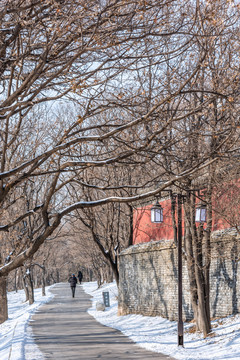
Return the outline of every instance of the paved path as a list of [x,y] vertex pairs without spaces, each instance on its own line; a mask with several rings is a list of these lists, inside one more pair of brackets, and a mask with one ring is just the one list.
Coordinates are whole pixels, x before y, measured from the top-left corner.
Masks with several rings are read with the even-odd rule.
[[91,305],[90,296],[85,293],[79,285],[76,289],[75,299],[71,297],[69,285],[61,283],[56,285],[51,291],[56,295],[49,303],[42,306],[32,319],[36,320],[31,323],[35,341],[46,359],[63,360],[75,360],[106,359],[135,359],[142,360],[153,359],[164,360],[173,358],[157,353],[150,352],[139,347],[119,331],[102,325],[86,312]]

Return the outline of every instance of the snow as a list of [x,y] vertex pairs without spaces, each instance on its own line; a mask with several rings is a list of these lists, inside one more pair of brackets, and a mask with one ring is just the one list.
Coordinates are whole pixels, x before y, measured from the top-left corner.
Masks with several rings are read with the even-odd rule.
[[[117,288],[116,283],[106,284],[97,290],[97,283],[91,283],[83,283],[84,291],[92,296],[92,306],[88,311],[97,321],[107,326],[117,329],[130,338],[140,346],[148,350],[162,353],[173,357],[176,359],[193,360],[197,359],[204,360],[210,359],[219,360],[227,359],[234,360],[240,359],[240,314],[212,321],[213,335],[204,340],[200,333],[192,333],[188,330],[194,325],[192,323],[188,324],[184,324],[185,333],[184,334],[184,348],[177,346],[177,322],[173,321],[169,321],[160,317],[150,317],[134,314],[123,316],[117,316]],[[110,307],[107,307],[105,311],[96,311],[96,303],[103,300],[102,292],[109,291],[110,303]]]
[[42,289],[35,289],[34,294],[35,300],[34,304],[30,305],[25,300],[25,294],[23,290],[8,293],[8,320],[0,325],[0,360],[43,360],[44,358],[33,340],[29,323],[31,317],[41,305],[49,301],[53,296],[49,290],[52,286],[46,288],[46,296],[42,297]]
[[[189,330],[193,324],[184,324],[185,333],[184,336],[184,348],[177,346],[177,322],[167,320],[160,317],[149,317],[138,315],[117,316],[117,301],[118,291],[115,283],[105,284],[98,290],[96,282],[89,282],[82,285],[85,292],[92,296],[92,306],[87,312],[97,320],[97,321],[107,326],[117,329],[130,338],[140,346],[149,350],[166,354],[178,359],[191,360],[199,359],[204,360],[212,359],[217,360],[224,360],[222,359],[235,360],[240,359],[240,314],[212,321],[213,331],[213,335],[204,340],[201,334],[191,333]],[[33,340],[29,324],[32,316],[40,306],[50,300],[53,296],[49,291],[54,285],[46,288],[46,297],[41,296],[41,289],[35,289],[35,303],[30,306],[25,301],[25,295],[23,291],[8,293],[9,319],[4,323],[0,325],[0,360],[43,360],[44,358]],[[110,302],[110,306],[103,311],[96,311],[96,302],[103,302],[103,297],[102,293],[107,291],[109,292]]]

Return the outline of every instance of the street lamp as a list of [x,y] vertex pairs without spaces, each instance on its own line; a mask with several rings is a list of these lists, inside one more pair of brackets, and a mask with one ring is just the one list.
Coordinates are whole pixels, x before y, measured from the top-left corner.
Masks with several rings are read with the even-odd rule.
[[156,223],[162,223],[163,221],[163,209],[161,205],[160,205],[158,201],[157,201],[155,205],[152,206],[151,211],[151,222]]
[[[185,196],[181,194],[177,194],[173,196],[172,194],[173,198],[177,198],[177,235],[178,269],[178,346],[183,346],[183,337],[184,331],[182,315],[182,256],[182,208],[183,200]],[[157,223],[163,222],[163,209],[158,201],[151,209],[151,221],[154,222],[159,222]],[[197,206],[196,210],[195,219],[196,222],[206,222],[206,205],[202,204]]]
[[197,206],[196,209],[195,221],[198,222],[206,222],[206,213],[207,211],[206,206],[205,204],[201,204]]

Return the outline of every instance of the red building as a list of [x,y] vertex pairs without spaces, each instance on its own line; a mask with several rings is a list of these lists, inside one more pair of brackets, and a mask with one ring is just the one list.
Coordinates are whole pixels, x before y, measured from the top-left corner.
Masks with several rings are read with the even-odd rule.
[[[159,223],[155,223],[151,222],[151,209],[153,204],[138,208],[134,211],[133,224],[133,244],[143,243],[151,241],[168,240],[172,240],[174,237],[172,222],[171,207],[171,200],[167,199],[159,202],[163,209],[163,222]],[[240,201],[240,181],[238,181],[227,185],[220,191],[219,191],[214,195],[213,208],[218,210],[213,211],[213,223],[212,230],[215,231],[230,228],[240,223],[239,211],[240,207],[239,205]]]

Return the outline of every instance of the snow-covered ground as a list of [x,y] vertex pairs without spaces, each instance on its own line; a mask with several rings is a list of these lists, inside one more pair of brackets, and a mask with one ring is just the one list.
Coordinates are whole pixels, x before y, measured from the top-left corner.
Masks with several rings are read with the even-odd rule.
[[34,342],[31,333],[31,329],[28,325],[32,315],[39,307],[41,305],[49,301],[53,296],[48,289],[52,287],[46,287],[46,296],[41,296],[42,290],[37,288],[34,292],[35,296],[35,303],[29,306],[27,301],[25,303],[25,295],[23,290],[8,293],[8,307],[9,317],[7,321],[0,325],[0,360],[42,360],[43,356]]
[[[217,320],[212,322],[213,328],[213,332],[212,336],[206,339],[202,338],[201,334],[194,334],[189,331],[192,324],[184,325],[185,329],[184,340],[184,348],[178,348],[177,343],[177,323],[169,321],[160,317],[146,317],[139,315],[130,315],[119,317],[117,315],[117,288],[115,283],[107,284],[99,289],[94,281],[90,283],[83,283],[83,290],[92,296],[92,306],[88,311],[96,320],[105,325],[119,330],[138,344],[146,349],[167,354],[177,359],[191,360],[196,359],[205,360],[209,359],[220,360],[224,359],[233,360],[240,360],[240,314]],[[30,330],[29,322],[32,315],[40,305],[50,300],[53,295],[49,292],[50,286],[47,290],[47,296],[41,297],[41,289],[35,290],[35,303],[30,306],[24,302],[25,296],[22,290],[17,293],[13,292],[8,294],[9,308],[9,318],[5,323],[0,325],[0,360],[43,360],[44,358],[34,343]],[[102,291],[108,291],[110,296],[110,306],[104,311],[96,311],[96,304],[98,301],[102,302]]]
[[[149,317],[138,315],[117,316],[117,288],[114,283],[105,285],[96,291],[97,283],[84,283],[83,286],[85,292],[93,296],[92,306],[88,311],[97,321],[107,326],[117,329],[130,338],[140,346],[152,351],[167,354],[177,359],[192,360],[198,359],[203,360],[211,359],[218,360],[228,359],[229,360],[240,360],[240,314],[217,320],[212,322],[213,332],[211,337],[204,339],[201,334],[191,333],[190,329],[194,324],[184,324],[185,331],[184,338],[184,348],[177,347],[177,322],[169,321],[160,317]],[[102,302],[102,291],[109,291],[110,299],[110,305],[104,312],[96,311],[96,302]]]

